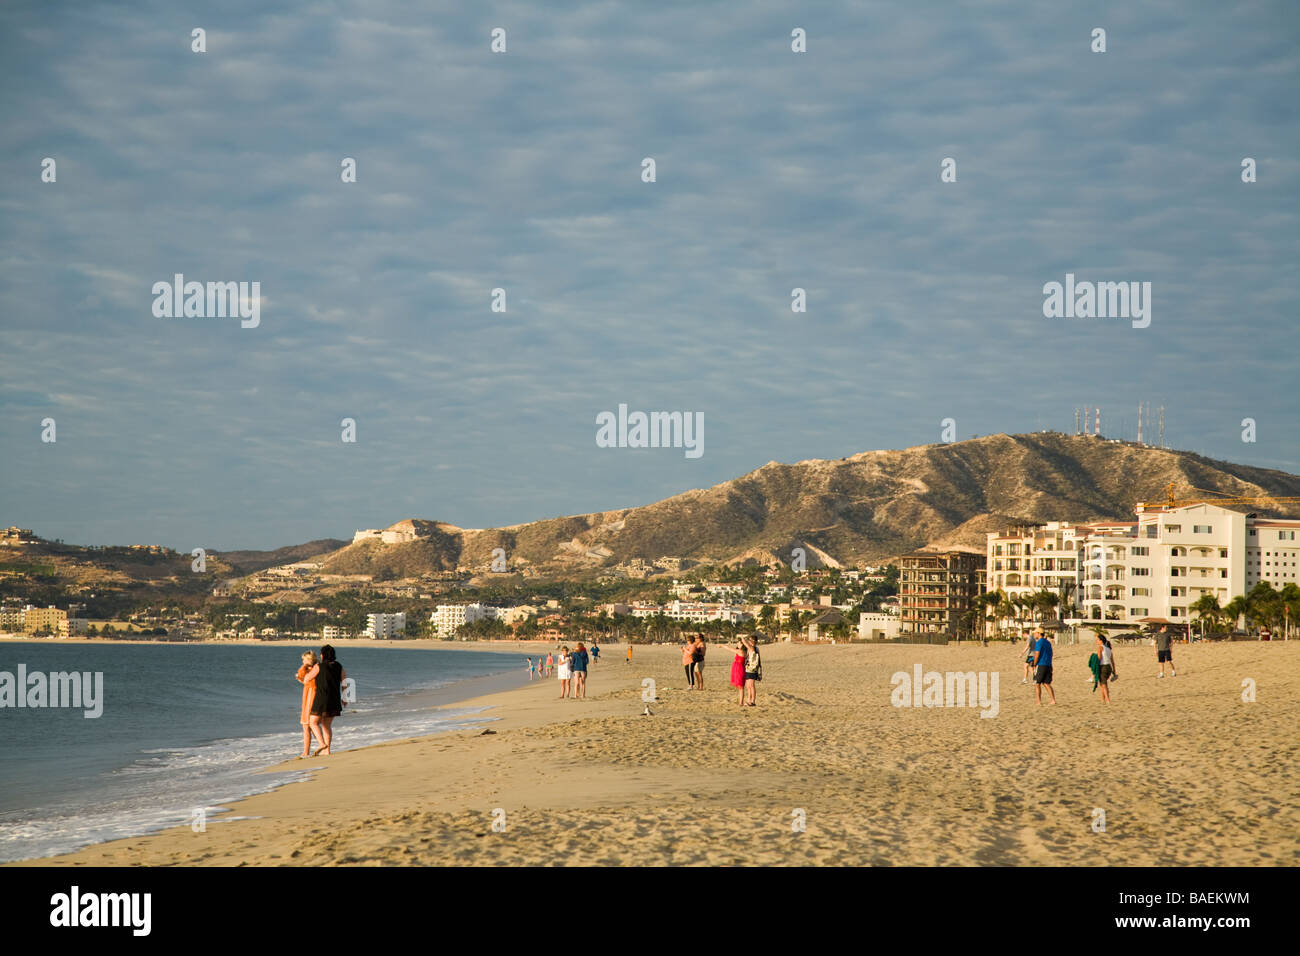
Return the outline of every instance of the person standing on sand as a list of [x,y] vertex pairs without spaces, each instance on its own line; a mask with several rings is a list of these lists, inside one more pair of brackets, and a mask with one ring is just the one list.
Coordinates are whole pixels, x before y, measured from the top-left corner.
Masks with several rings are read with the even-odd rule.
[[756,683],[762,679],[762,671],[761,658],[756,639],[753,635],[744,635],[741,640],[746,652],[744,660],[744,683],[745,705],[752,707],[756,706]]
[[590,650],[591,652],[591,662],[593,666],[599,661],[600,651],[599,645],[594,642],[593,643]]
[[735,647],[736,655],[732,663],[730,673],[730,681],[731,685],[738,688],[738,706],[745,706],[745,682],[744,678],[746,651],[743,641],[738,640]]
[[530,682],[534,681],[536,667],[531,657],[526,658],[526,659]]
[[693,660],[696,678],[696,690],[703,691],[703,670],[706,651],[706,647],[702,633],[697,632],[694,636]]
[[[317,664],[315,652],[307,651],[301,655],[302,663],[295,677],[303,687],[300,710],[300,722],[303,732],[303,751],[299,759],[311,756],[311,745],[314,729],[311,723],[312,704],[315,696],[315,680],[306,680],[307,676]],[[325,742],[317,737],[317,742],[323,747]]]
[[1176,670],[1172,661],[1171,638],[1167,626],[1162,625],[1156,635],[1155,640],[1157,652],[1157,658],[1160,668],[1158,678],[1165,678],[1164,667],[1166,662],[1170,665],[1171,675],[1176,677]]
[[575,698],[585,699],[586,679],[589,660],[589,654],[580,640],[572,657],[572,662],[575,684]]
[[330,755],[332,742],[332,721],[342,712],[341,687],[342,681],[346,679],[346,673],[337,661],[334,648],[330,645],[323,645],[320,650],[320,662],[303,678],[315,680],[315,688],[310,720],[315,734],[322,744],[312,755]]
[[1029,683],[1032,676],[1032,669],[1035,655],[1034,648],[1034,638],[1029,630],[1025,629],[1023,633],[1025,640],[1025,645],[1022,651],[1024,659],[1024,674],[1021,683],[1025,684]]
[[633,654],[632,645],[629,640],[629,642],[626,653],[626,663],[629,664],[632,662],[632,656]]
[[1109,682],[1112,678],[1118,678],[1114,663],[1113,649],[1107,638],[1099,632],[1097,638],[1097,650],[1099,657],[1099,668],[1098,681],[1101,691],[1101,698],[1104,703],[1110,703]]
[[557,673],[561,689],[560,700],[569,696],[572,673],[572,660],[567,645],[561,647],[559,656],[557,660]]
[[554,658],[552,653],[548,652],[545,661],[544,670],[544,674],[543,676],[548,678],[552,675],[554,663]]
[[688,690],[695,690],[693,644],[691,641],[685,641],[681,647],[682,662],[688,683]]
[[1038,704],[1042,704],[1041,696],[1042,688],[1045,684],[1048,689],[1052,704],[1056,704],[1052,682],[1052,671],[1053,647],[1049,640],[1040,629],[1037,633],[1038,637],[1034,645],[1034,679],[1036,700]]

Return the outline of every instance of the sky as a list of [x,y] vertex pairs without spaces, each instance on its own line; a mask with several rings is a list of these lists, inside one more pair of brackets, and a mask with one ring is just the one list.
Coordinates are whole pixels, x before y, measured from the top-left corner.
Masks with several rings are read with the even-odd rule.
[[[1294,2],[994,3],[343,3],[75,3],[53,0],[0,6],[0,522],[80,544],[161,543],[181,550],[271,548],[420,517],[480,528],[643,504],[736,477],[763,465],[940,442],[948,418],[956,437],[1074,428],[1076,407],[1100,407],[1104,435],[1135,438],[1138,402],[1165,408],[1165,444],[1232,461],[1300,473],[1300,391],[1297,387],[1300,9]],[[1151,320],[1045,317],[1044,284],[1076,280],[1151,282]],[[259,282],[259,325],[218,317],[157,317],[153,285],[182,273],[189,282]],[[619,408],[703,415],[703,450],[598,446],[597,416]],[[356,160],[356,182],[343,182],[343,159]],[[793,289],[805,289],[806,312],[792,311]],[[955,160],[956,181],[941,181],[943,160]],[[1242,182],[1244,158],[1254,159],[1256,182]],[[505,30],[505,52],[492,51],[494,28]]]

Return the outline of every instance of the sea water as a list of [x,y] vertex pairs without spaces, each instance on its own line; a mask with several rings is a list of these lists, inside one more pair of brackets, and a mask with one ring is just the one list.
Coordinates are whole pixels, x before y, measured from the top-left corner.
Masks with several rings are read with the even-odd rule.
[[[63,643],[54,641],[0,642],[0,670],[15,674],[22,663],[28,674],[73,671],[103,674],[102,715],[87,719],[84,708],[0,708],[0,862],[54,855],[95,843],[212,819],[230,802],[306,777],[303,772],[258,772],[301,753],[301,686],[295,679],[302,651],[315,647],[288,642],[262,646]],[[338,648],[338,660],[356,685],[356,699],[334,723],[334,753],[379,742],[435,733],[490,719],[479,710],[452,707],[432,710],[429,691],[470,678],[523,670],[519,654],[430,648]]]

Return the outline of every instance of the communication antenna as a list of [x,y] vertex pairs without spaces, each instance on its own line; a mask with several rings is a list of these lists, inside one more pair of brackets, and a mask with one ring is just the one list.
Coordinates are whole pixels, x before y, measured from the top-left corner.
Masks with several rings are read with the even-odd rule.
[[1139,401],[1138,406],[1137,429],[1137,442],[1140,446],[1142,443],[1142,421],[1143,403]]
[[1165,447],[1163,435],[1164,423],[1164,406],[1159,407],[1159,447],[1163,449]]

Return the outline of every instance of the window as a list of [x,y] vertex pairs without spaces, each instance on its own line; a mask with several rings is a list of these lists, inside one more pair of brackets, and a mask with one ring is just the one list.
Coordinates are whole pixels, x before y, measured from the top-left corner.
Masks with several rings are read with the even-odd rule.
[[1131,617],[1135,618],[1148,616],[1148,608],[1130,608],[1129,612]]
[[1193,525],[1193,533],[1200,534],[1208,534],[1212,533],[1212,526],[1206,525]]
[[1136,567],[1131,569],[1134,576],[1149,576],[1151,570],[1147,568]]
[[1181,533],[1181,524],[1166,524],[1164,527],[1166,533],[1175,534]]
[[1219,558],[1224,559],[1228,558],[1228,548],[1219,548]]
[[1170,597],[1177,597],[1184,596],[1185,590],[1184,588],[1176,587],[1172,587],[1170,590]]
[[1151,524],[1146,527],[1146,538],[1157,538],[1158,529],[1155,524]]
[[1295,540],[1295,531],[1293,530],[1278,531],[1279,540]]
[[1170,576],[1183,576],[1184,574],[1183,569],[1175,567],[1170,569]]
[[1252,528],[1247,531],[1248,536],[1252,537],[1256,536],[1256,529]]
[[1134,556],[1145,556],[1149,554],[1149,548],[1146,546],[1133,546],[1130,553]]
[[1149,596],[1149,589],[1144,587],[1136,587],[1130,589],[1131,593],[1131,596]]

